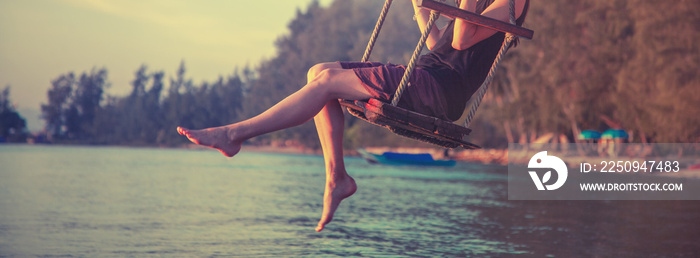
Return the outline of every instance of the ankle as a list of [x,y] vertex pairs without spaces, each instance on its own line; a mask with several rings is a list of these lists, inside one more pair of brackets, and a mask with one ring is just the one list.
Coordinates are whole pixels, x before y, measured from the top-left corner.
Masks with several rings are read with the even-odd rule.
[[327,166],[326,173],[326,177],[327,179],[338,180],[342,180],[348,177],[349,176],[345,170],[344,168],[336,168],[333,166]]
[[346,173],[332,173],[326,175],[326,183],[332,185],[340,184],[344,184],[350,181],[354,181],[354,179]]
[[241,140],[240,132],[239,128],[233,125],[229,126],[226,126],[226,136],[229,141],[233,143],[241,143],[245,140]]

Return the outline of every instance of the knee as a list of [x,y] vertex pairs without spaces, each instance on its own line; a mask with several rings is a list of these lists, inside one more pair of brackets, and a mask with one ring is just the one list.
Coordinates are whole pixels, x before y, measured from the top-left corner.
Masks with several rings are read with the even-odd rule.
[[307,90],[312,91],[314,95],[318,96],[320,98],[338,98],[336,97],[331,97],[337,95],[338,88],[342,83],[339,78],[339,76],[343,71],[342,69],[328,68],[320,71],[304,86]]
[[321,64],[317,64],[310,68],[307,73],[307,82],[310,82],[314,80],[323,70],[327,69],[325,64],[323,63],[319,63]]
[[309,76],[307,84],[303,87],[307,88],[312,89],[318,93],[322,93],[317,91],[323,90],[327,87],[328,83],[331,79],[333,71],[333,69],[329,69],[325,68],[321,69],[316,69],[312,68],[309,72]]
[[309,80],[308,85],[310,86],[314,86],[318,87],[327,88],[332,85],[337,84],[337,77],[342,73],[342,69],[331,68],[327,68],[318,72],[313,79]]
[[336,63],[319,63],[310,68],[307,73],[307,82],[311,82],[315,80],[318,77],[323,74],[323,72],[333,68],[338,68],[338,64]]
[[303,87],[303,90],[308,93],[328,100],[335,99],[363,99],[370,98],[371,94],[363,87],[359,79],[352,70],[332,67],[321,71]]

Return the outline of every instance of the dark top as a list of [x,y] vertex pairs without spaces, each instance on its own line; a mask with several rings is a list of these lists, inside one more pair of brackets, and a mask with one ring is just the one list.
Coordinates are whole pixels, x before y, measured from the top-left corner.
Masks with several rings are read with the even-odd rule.
[[[450,120],[454,121],[460,118],[468,100],[478,89],[484,81],[499,51],[505,37],[505,33],[499,32],[465,50],[457,50],[452,47],[454,24],[452,20],[447,27],[442,37],[438,40],[430,53],[422,56],[418,61],[417,66],[427,71],[441,86],[448,104],[447,116]],[[476,13],[480,14],[495,0],[483,0],[477,2]],[[516,20],[516,25],[522,25],[529,4],[528,0],[525,5],[523,14]]]

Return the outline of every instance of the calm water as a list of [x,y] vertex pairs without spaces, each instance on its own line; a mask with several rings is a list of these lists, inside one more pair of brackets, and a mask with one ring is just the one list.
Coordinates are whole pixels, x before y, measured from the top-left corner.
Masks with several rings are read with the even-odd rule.
[[460,164],[454,168],[393,167],[368,165],[360,159],[347,158],[349,173],[355,177],[359,187],[357,194],[343,202],[333,222],[320,234],[313,230],[320,216],[324,179],[322,158],[317,156],[244,153],[228,160],[215,151],[135,148],[0,145],[0,256],[251,256],[260,255],[283,256],[517,256],[558,257],[585,256],[700,256],[700,202],[688,201],[570,201],[507,201],[506,167]]

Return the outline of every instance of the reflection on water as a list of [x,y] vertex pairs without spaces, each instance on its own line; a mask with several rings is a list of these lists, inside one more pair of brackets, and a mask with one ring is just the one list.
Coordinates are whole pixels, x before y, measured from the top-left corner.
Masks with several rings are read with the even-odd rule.
[[359,186],[357,194],[343,202],[333,222],[319,234],[313,230],[320,215],[324,179],[322,158],[316,156],[242,153],[230,160],[213,151],[154,149],[35,146],[5,146],[0,146],[0,255],[141,256],[150,255],[197,256],[223,255],[340,256],[498,256],[522,254],[541,257],[602,256],[646,256],[653,255],[697,257],[700,253],[700,202],[689,201],[507,201],[506,167],[460,164],[454,168],[394,167],[368,165],[359,159],[349,158],[346,163]]

